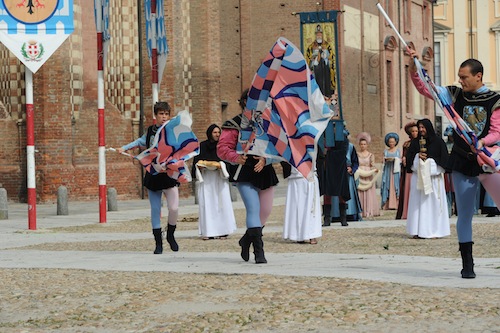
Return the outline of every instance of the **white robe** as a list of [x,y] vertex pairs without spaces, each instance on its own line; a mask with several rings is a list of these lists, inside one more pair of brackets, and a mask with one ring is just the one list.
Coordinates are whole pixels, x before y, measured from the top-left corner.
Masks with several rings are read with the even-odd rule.
[[203,237],[214,237],[232,234],[237,228],[231,200],[229,183],[227,179],[221,178],[221,170],[211,170],[203,169],[201,172],[203,177],[203,181],[199,182],[198,189],[199,217],[199,234]]
[[309,181],[300,174],[296,169],[292,167],[291,175],[288,178],[288,185],[285,210],[285,217],[283,229],[283,238],[295,241],[303,241],[322,236],[321,206],[320,202],[319,185],[317,175],[314,176],[314,181]]
[[[407,230],[408,234],[425,238],[436,238],[450,236],[450,226],[447,200],[444,182],[444,169],[440,166],[432,158],[426,159],[426,170],[431,174],[427,179],[429,183],[426,187],[426,180],[421,178],[421,184],[419,187],[418,169],[422,167],[418,154],[417,154],[413,162],[408,208],[407,223]],[[425,194],[425,189],[431,193]],[[426,171],[421,174],[425,177]]]

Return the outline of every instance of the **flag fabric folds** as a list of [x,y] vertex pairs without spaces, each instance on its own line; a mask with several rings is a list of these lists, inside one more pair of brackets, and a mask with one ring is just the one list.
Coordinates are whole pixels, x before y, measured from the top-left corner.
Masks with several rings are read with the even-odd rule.
[[332,113],[308,67],[304,57],[298,48],[285,38],[280,37],[272,48],[255,75],[249,92],[240,132],[240,141],[243,147],[243,152],[286,161],[296,168],[306,179],[313,179],[317,150],[317,142],[327,125]]
[[192,120],[187,110],[182,110],[176,116],[159,128],[152,142],[152,146],[135,157],[144,166],[146,170],[152,174],[165,173],[170,177],[177,180],[180,183],[185,183],[193,180],[185,162],[191,158],[199,154],[199,141],[191,129]]
[[420,78],[425,85],[429,93],[442,110],[459,136],[469,144],[474,152],[476,152],[479,165],[482,167],[483,171],[490,173],[494,173],[500,171],[500,150],[498,146],[492,147],[482,147],[481,149],[477,149],[477,144],[478,140],[474,132],[455,110],[452,105],[451,99],[445,87],[436,86],[425,70],[421,65],[418,59],[414,58],[414,61],[417,68],[417,72]]

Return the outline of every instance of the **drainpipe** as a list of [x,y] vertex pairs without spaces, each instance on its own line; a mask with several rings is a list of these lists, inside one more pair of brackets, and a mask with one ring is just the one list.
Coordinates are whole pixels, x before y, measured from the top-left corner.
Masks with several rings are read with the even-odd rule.
[[240,92],[238,95],[238,99],[240,96],[241,92],[247,88],[245,87],[244,89],[243,82],[243,61],[242,56],[243,58],[243,39],[242,41],[243,36],[242,31],[242,10],[241,6],[242,6],[241,0],[239,0],[239,25],[240,45],[239,57],[240,63]]
[[[403,114],[404,116],[403,107],[403,94],[402,96],[403,88],[403,71],[402,66],[404,65],[402,59],[404,55],[404,51],[401,46],[400,48],[399,46],[398,66],[399,70],[399,102],[400,106],[399,117],[399,123],[400,123],[399,127],[402,128],[403,126]],[[398,17],[398,31],[401,31],[401,0],[398,0],[398,11],[397,9]],[[409,99],[409,96],[406,96],[406,99]]]
[[[144,79],[143,74],[143,66],[142,51],[143,47],[142,42],[142,14],[141,1],[137,1],[137,13],[138,19],[137,17],[138,31],[138,49],[139,59],[138,59],[140,71],[139,72],[139,85],[140,103],[139,126],[139,138],[144,134],[144,119],[143,86]],[[145,198],[144,186],[141,186],[141,199]],[[141,182],[143,182],[144,176],[144,168],[141,167]]]
[[[360,65],[360,73],[361,75],[360,82],[361,87],[360,92],[360,96],[361,110],[364,110],[365,106],[366,82],[366,77],[364,65],[364,57],[366,53],[365,44],[364,23],[364,13],[363,0],[359,0],[359,9],[361,14],[360,25],[361,40]],[[364,116],[364,112],[362,111],[362,127],[364,130],[364,122],[363,124]],[[343,116],[342,119],[346,119]]]
[[[431,28],[431,46],[433,50],[435,50],[434,45],[435,47],[434,30],[434,1],[431,1],[431,23],[432,21]],[[437,105],[438,104],[434,103],[434,124],[436,124],[437,115],[438,111]],[[434,58],[434,65],[433,69],[434,73],[434,79],[436,76],[435,57]],[[440,74],[441,79],[441,83],[443,82],[443,78]],[[441,52],[441,57],[440,61],[442,61],[442,49]],[[443,125],[443,123],[441,120],[441,124]]]
[[469,0],[469,31],[470,37],[469,35],[470,41],[470,58],[474,58],[474,54],[473,37],[473,11],[472,13],[473,7],[472,0]]

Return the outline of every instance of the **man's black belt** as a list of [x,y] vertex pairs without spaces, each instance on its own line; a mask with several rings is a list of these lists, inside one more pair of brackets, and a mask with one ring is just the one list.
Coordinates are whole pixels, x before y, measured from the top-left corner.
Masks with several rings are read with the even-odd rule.
[[454,145],[452,149],[452,153],[453,151],[455,152],[462,157],[470,161],[475,161],[476,159],[476,154],[470,151],[467,151],[456,145]]

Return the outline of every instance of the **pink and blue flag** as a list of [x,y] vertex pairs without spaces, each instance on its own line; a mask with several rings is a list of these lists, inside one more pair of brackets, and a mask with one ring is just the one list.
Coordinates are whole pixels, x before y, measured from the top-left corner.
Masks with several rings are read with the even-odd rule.
[[[414,58],[414,62],[417,68],[417,72],[420,79],[425,86],[425,90],[427,90],[427,97],[431,97],[440,107],[458,135],[470,146],[472,151],[476,153],[477,160],[485,172],[494,173],[500,171],[499,153],[496,147],[483,147],[477,150],[477,145],[478,141],[475,133],[455,110],[453,106],[452,100],[445,87],[436,86],[426,71],[421,65],[418,59]],[[401,41],[408,53],[411,53],[409,46],[399,32],[388,15],[383,8],[378,2],[377,7]]]
[[240,142],[248,142],[243,147],[245,152],[274,159],[286,161],[296,168],[306,179],[312,179],[317,155],[317,142],[320,136],[325,130],[332,113],[308,67],[304,57],[298,48],[287,39],[280,37],[272,48],[255,75],[249,92],[240,132]]
[[478,140],[476,134],[456,111],[453,106],[451,97],[445,87],[436,86],[425,70],[421,65],[418,59],[414,58],[414,61],[417,68],[417,72],[422,82],[424,83],[428,93],[432,97],[442,110],[459,136],[471,146],[472,151],[476,152],[479,165],[482,167],[483,171],[490,173],[494,173],[500,171],[500,150],[498,146],[490,147],[482,147],[481,149],[477,149],[477,144]]
[[193,180],[185,162],[191,158],[199,154],[199,141],[191,129],[192,120],[187,110],[177,113],[179,114],[159,128],[153,140],[152,145],[149,149],[145,150],[135,157],[144,166],[146,170],[152,174],[165,173],[170,177],[177,180],[180,183],[185,183]]
[[[486,190],[494,200],[497,205],[500,205],[500,170],[500,166],[498,153],[499,151],[498,147],[483,147],[477,150],[477,145],[478,141],[474,131],[468,125],[460,116],[453,107],[451,98],[444,87],[436,86],[418,60],[414,57],[414,62],[417,68],[417,72],[420,79],[425,86],[427,92],[427,96],[433,98],[436,103],[441,107],[457,134],[470,145],[472,151],[477,153],[477,160],[485,172],[490,172],[479,175],[479,179]],[[385,11],[379,3],[377,7],[386,19],[389,24],[398,36],[401,42],[410,54],[409,47],[398,31]]]

